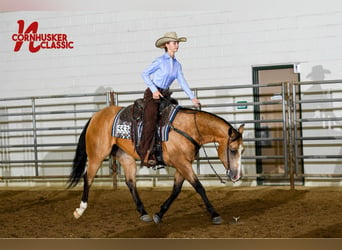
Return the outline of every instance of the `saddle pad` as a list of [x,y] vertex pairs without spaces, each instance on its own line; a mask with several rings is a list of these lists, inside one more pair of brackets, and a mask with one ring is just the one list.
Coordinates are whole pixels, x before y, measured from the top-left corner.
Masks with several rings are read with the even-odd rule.
[[[142,122],[141,120],[137,122],[137,128],[132,128],[133,124],[133,118],[127,119],[127,115],[126,110],[131,113],[131,108],[129,105],[128,107],[121,109],[116,116],[113,123],[112,132],[112,136],[117,138],[128,139],[132,140],[133,134],[133,129],[137,129],[138,138],[142,137],[141,136],[142,128]],[[168,139],[169,132],[171,128],[171,124],[175,117],[177,113],[182,107],[179,105],[171,105],[170,108],[163,109],[163,112],[168,112],[168,114],[163,114],[162,117],[168,117],[162,124],[157,126],[158,135],[161,141],[167,141]]]
[[117,114],[114,120],[113,125],[112,132],[112,136],[119,138],[127,139],[131,139],[132,138],[131,134],[131,130],[132,122],[120,119],[121,118],[121,114],[128,108],[122,108]]

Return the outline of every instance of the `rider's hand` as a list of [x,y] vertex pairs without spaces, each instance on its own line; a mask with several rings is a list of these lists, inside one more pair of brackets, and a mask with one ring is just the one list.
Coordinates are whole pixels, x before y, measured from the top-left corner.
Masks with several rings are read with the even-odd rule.
[[192,101],[195,107],[199,107],[200,106],[200,102],[197,98],[193,98]]
[[153,93],[153,99],[160,99],[160,97],[164,97],[163,96],[157,89],[157,91]]

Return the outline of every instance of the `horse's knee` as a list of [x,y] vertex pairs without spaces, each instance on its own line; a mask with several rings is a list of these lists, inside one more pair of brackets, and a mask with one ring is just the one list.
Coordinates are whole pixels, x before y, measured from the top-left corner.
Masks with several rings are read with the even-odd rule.
[[195,179],[194,182],[191,183],[191,184],[194,188],[196,191],[197,192],[200,194],[205,194],[205,190],[203,186],[199,180],[197,179]]

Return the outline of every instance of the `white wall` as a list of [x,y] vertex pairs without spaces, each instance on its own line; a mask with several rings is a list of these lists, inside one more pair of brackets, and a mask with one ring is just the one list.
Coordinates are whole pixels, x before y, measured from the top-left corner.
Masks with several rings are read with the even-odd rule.
[[[214,85],[251,84],[251,65],[266,65],[297,62],[301,64],[302,80],[311,80],[307,77],[315,65],[322,65],[331,72],[325,79],[335,79],[342,78],[342,36],[342,4],[333,4],[329,1],[312,3],[311,1],[289,1],[285,3],[263,0],[238,3],[229,0],[221,10],[197,11],[148,11],[144,10],[104,11],[92,12],[86,11],[8,12],[0,13],[0,76],[1,88],[0,97],[74,93],[91,93],[102,87],[111,87],[117,91],[141,90],[145,88],[140,76],[141,71],[156,57],[163,52],[154,47],[154,41],[168,31],[177,31],[179,35],[188,37],[188,42],[181,45],[180,51],[177,55],[183,66],[185,75],[192,87]],[[13,51],[14,43],[10,36],[18,30],[17,20],[24,19],[27,25],[35,20],[39,22],[39,33],[66,33],[69,39],[74,41],[75,49],[65,50],[42,50],[37,53],[29,53],[27,42],[18,53]]]
[[[87,11],[42,11],[0,12],[0,98],[11,97],[102,92],[109,88],[118,91],[144,90],[145,86],[140,76],[141,72],[163,51],[154,47],[154,41],[168,31],[176,31],[178,35],[188,37],[188,43],[182,43],[177,56],[183,66],[184,73],[191,87],[215,86],[252,83],[252,66],[298,63],[301,65],[301,80],[317,80],[342,79],[342,5],[337,1],[301,1],[289,0],[281,2],[269,0],[247,1],[233,1],[229,0],[220,8],[199,8],[167,11],[159,10],[130,10],[114,11],[111,7],[107,10]],[[74,49],[64,50],[43,50],[33,54],[28,51],[28,43],[24,44],[19,52],[14,52],[14,43],[10,38],[18,29],[17,20],[24,19],[26,26],[35,20],[39,22],[38,33],[65,33],[74,43]],[[319,76],[314,70],[316,65],[321,65],[328,73]],[[179,88],[176,83],[173,88]]]

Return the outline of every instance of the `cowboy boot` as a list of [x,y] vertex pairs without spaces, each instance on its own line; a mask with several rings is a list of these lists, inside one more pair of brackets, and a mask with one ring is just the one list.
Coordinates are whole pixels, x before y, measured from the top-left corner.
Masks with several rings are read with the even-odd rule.
[[142,162],[142,164],[143,166],[152,167],[156,166],[156,160],[150,158],[151,152],[152,151],[148,150],[144,159]]

